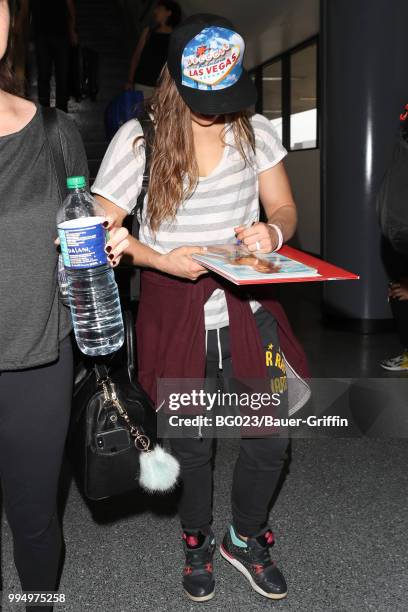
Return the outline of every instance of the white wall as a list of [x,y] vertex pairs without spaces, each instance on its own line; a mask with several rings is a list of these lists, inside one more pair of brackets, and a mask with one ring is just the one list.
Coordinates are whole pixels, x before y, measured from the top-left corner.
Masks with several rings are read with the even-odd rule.
[[297,232],[292,245],[319,255],[320,253],[320,151],[316,149],[309,150],[290,152],[285,159],[285,166],[287,170],[298,209],[298,228]]

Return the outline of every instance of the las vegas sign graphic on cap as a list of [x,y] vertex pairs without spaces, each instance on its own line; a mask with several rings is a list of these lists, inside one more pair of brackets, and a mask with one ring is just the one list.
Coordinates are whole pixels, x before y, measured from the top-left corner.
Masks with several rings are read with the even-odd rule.
[[217,27],[209,27],[204,29],[187,44],[182,55],[182,84],[188,87],[206,90],[217,90],[229,87],[237,82],[242,73],[242,63],[245,46],[242,37],[237,33],[225,28]]

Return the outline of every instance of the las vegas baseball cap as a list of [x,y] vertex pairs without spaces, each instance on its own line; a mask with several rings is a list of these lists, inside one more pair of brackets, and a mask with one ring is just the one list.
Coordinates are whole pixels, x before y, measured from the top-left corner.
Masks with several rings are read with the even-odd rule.
[[193,112],[207,115],[226,114],[241,111],[255,104],[257,96],[255,87],[243,65],[245,46],[244,40],[227,19],[212,14],[196,14],[187,19],[171,33],[167,63],[168,68],[181,96]]

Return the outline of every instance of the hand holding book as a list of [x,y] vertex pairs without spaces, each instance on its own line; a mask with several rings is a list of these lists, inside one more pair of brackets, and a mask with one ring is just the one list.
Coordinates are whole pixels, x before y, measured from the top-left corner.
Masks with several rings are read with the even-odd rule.
[[277,231],[273,227],[266,223],[254,221],[250,226],[241,226],[234,228],[237,240],[247,248],[249,252],[265,253],[264,254],[273,252],[279,245],[280,240]]

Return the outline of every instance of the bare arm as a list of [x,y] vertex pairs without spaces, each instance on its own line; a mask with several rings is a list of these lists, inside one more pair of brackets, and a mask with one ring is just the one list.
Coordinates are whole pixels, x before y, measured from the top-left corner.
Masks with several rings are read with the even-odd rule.
[[122,227],[123,222],[127,215],[127,212],[122,208],[114,204],[107,199],[99,195],[94,195],[95,199],[99,201],[103,206],[110,221],[110,225],[114,227]]
[[260,199],[264,208],[268,223],[257,223],[250,228],[246,229],[242,227],[236,228],[237,238],[243,241],[250,251],[267,252],[273,251],[278,243],[278,236],[276,230],[267,224],[276,224],[282,231],[284,242],[288,241],[295,232],[297,224],[297,214],[296,207],[284,164],[281,162],[272,168],[261,173],[258,178]]
[[260,198],[267,217],[267,223],[272,223],[278,225],[281,229],[286,243],[295,233],[297,224],[297,211],[289,181],[283,162],[280,163],[259,175],[259,184]]
[[[125,253],[125,259],[127,262],[137,266],[157,268],[158,261],[160,254],[154,250],[142,244],[136,239],[129,235],[128,237],[129,245]],[[110,222],[110,227],[118,228],[122,227],[123,222],[127,215],[126,211],[100,195],[95,195],[96,199],[102,204],[106,212]]]
[[[125,261],[133,265],[143,267],[150,268],[176,276],[190,280],[195,280],[203,274],[207,273],[207,270],[194,261],[190,256],[194,253],[202,253],[205,249],[198,247],[187,246],[178,248],[165,255],[158,252],[148,246],[143,244],[138,240],[132,236],[128,235],[127,230],[121,227],[124,219],[127,215],[126,211],[101,196],[95,196],[104,208],[109,219],[112,237],[107,244],[107,248],[112,248],[109,252],[113,255],[115,259],[124,253]],[[124,240],[126,241],[125,248],[124,248]]]
[[76,29],[76,9],[74,0],[66,0],[68,9],[69,19],[69,30],[71,42],[73,46],[78,45],[78,37]]
[[127,85],[133,85],[135,73],[139,64],[140,59],[141,55],[146,43],[149,33],[149,27],[146,27],[142,32],[137,45],[132,55],[131,61],[128,74],[128,80]]

